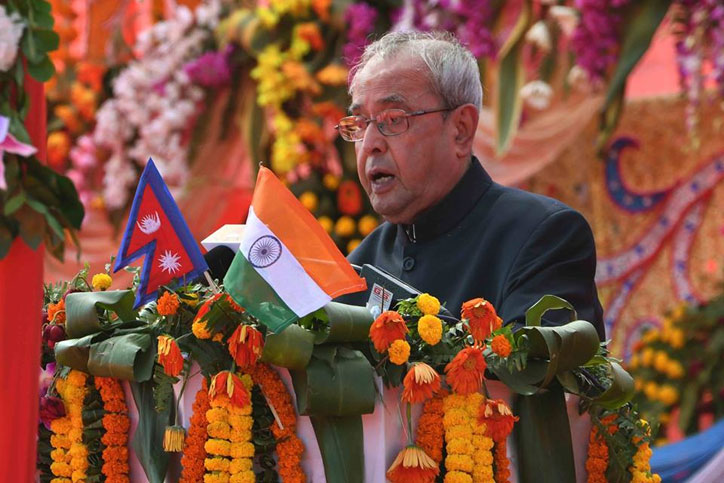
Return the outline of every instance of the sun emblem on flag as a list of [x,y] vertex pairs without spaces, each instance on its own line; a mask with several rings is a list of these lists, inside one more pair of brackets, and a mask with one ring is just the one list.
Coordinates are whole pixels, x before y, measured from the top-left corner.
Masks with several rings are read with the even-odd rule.
[[280,258],[282,250],[282,246],[280,242],[276,237],[269,235],[263,235],[253,242],[249,250],[248,257],[250,264],[256,268],[264,268],[268,267],[274,263]]
[[159,229],[161,225],[160,216],[159,218],[158,212],[155,212],[154,215],[149,214],[142,217],[140,222],[136,222],[139,228],[144,234],[148,235],[153,233]]
[[159,263],[159,267],[165,272],[174,273],[180,270],[181,266],[179,262],[180,257],[177,253],[173,253],[169,250],[166,250],[158,259]]

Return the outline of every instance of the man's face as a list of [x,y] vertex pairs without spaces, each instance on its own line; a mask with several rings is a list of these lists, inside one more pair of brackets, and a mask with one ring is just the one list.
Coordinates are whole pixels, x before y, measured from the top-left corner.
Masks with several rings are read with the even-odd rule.
[[[443,113],[432,113],[408,118],[409,130],[396,136],[383,136],[372,122],[368,125],[363,140],[355,143],[358,175],[375,211],[392,223],[410,223],[421,212],[441,200],[454,185],[460,174],[452,167],[455,157],[452,148],[454,134]],[[441,100],[430,89],[428,78],[428,69],[420,58],[413,56],[401,54],[389,59],[373,58],[355,77],[352,87],[352,104],[350,109],[352,114],[372,118],[389,109],[402,109],[408,112],[445,108]]]

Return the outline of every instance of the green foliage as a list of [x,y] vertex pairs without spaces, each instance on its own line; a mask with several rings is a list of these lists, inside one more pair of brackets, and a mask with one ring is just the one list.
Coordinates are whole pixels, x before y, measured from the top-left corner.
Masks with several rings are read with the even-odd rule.
[[252,428],[252,442],[255,448],[254,455],[254,467],[259,469],[255,472],[257,482],[270,483],[278,483],[279,477],[275,469],[276,465],[274,454],[276,447],[276,440],[270,428],[272,424],[276,424],[273,414],[265,398],[258,385],[254,385],[251,392],[253,425]]
[[161,413],[167,411],[174,402],[174,394],[173,385],[179,381],[178,377],[171,376],[165,373],[163,367],[159,364],[155,364],[154,368],[153,381],[154,382],[153,391],[154,407],[157,412]]

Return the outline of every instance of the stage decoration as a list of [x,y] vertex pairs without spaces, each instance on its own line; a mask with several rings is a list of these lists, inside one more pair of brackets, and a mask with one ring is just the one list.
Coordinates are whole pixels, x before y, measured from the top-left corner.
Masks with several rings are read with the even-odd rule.
[[208,267],[184,219],[153,161],[149,159],[139,182],[114,268],[115,273],[139,257],[146,256],[139,283],[139,289],[134,308],[155,298],[159,287],[176,279],[193,279],[207,271]]
[[208,398],[208,388],[205,378],[201,387],[197,393],[193,405],[193,413],[191,418],[187,437],[185,438],[183,454],[181,460],[181,464],[183,469],[180,481],[183,483],[191,483],[203,480],[205,467],[204,463],[207,453],[205,446],[208,439],[207,427],[208,421],[206,414],[211,408]]
[[0,141],[0,205],[3,209],[3,216],[0,222],[0,259],[7,254],[12,241],[19,236],[34,250],[44,241],[54,256],[62,260],[67,233],[76,241],[75,230],[79,229],[84,212],[73,184],[68,178],[57,174],[34,157],[38,147],[33,147],[25,123],[30,100],[23,87],[30,77],[41,82],[48,80],[54,74],[54,67],[47,54],[58,47],[58,36],[52,30],[53,20],[48,2],[42,0],[20,4],[9,4],[0,6],[0,20],[3,49],[0,55]]
[[102,453],[103,462],[102,471],[107,481],[113,481],[118,482],[129,481],[128,476],[129,471],[127,442],[130,425],[124,391],[118,380],[112,378],[94,377],[95,388],[100,392],[103,402],[103,409],[105,413],[102,420],[105,433],[101,438],[101,442],[105,447]]
[[628,366],[635,378],[637,391],[635,400],[645,419],[660,422],[659,427],[654,429],[653,437],[657,445],[667,442],[674,442],[686,435],[693,435],[708,428],[712,423],[721,419],[724,414],[721,405],[717,403],[724,395],[720,382],[724,369],[720,355],[723,351],[721,318],[724,314],[724,298],[720,295],[703,304],[683,304],[666,316],[662,326],[646,330],[641,339],[634,347]]

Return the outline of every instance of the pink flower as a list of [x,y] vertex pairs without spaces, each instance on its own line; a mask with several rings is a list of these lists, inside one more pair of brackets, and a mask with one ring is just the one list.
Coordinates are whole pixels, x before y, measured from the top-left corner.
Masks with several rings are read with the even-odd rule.
[[33,155],[37,150],[34,146],[19,142],[13,135],[9,133],[9,128],[10,122],[9,118],[0,115],[0,189],[7,189],[7,186],[5,178],[3,157],[5,151],[25,157]]

